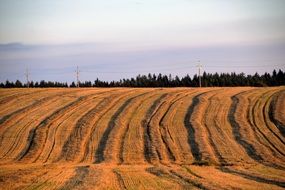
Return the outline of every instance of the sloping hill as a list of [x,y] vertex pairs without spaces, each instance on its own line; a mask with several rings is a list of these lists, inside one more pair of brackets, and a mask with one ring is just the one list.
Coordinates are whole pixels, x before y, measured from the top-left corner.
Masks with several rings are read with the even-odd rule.
[[149,88],[143,89],[121,88],[59,89],[0,89],[0,189],[193,189],[285,189],[285,87],[267,88],[247,88]]

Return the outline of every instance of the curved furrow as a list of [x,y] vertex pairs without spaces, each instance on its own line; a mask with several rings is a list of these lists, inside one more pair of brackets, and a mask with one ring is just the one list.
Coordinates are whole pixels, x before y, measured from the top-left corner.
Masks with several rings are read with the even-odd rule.
[[[198,132],[194,126],[201,126],[201,122],[200,124],[199,119],[201,118],[195,117],[195,115],[194,114],[199,113],[198,104],[199,106],[199,97],[200,97],[206,92],[193,96],[191,102],[188,106],[186,113],[183,118],[184,118],[184,125],[187,131],[188,136],[187,141],[190,148],[190,151],[195,162],[201,162],[201,157],[202,157],[199,145],[198,146],[197,136],[197,132]],[[205,148],[206,142],[201,139],[199,141],[201,145],[200,146]],[[192,119],[192,123],[191,121],[191,117],[195,118],[196,119]],[[197,114],[197,116],[201,116],[198,114]],[[203,130],[202,128],[202,126],[200,130]],[[205,134],[204,130],[203,132]],[[196,122],[198,123],[193,123]],[[195,113],[194,111],[195,109]]]
[[279,131],[280,134],[284,137],[285,137],[285,108],[284,110],[285,104],[285,90],[282,89],[275,95],[270,103],[269,108],[269,117],[270,119],[275,125]]
[[[97,160],[96,153],[101,137],[108,125],[109,120],[110,121],[111,117],[121,104],[128,99],[129,96],[134,96],[133,94],[137,93],[136,92],[135,90],[129,89],[124,89],[120,95],[113,99],[110,103],[106,103],[106,107],[98,113],[96,119],[91,123],[91,127],[87,136],[86,139],[88,139],[84,145],[83,149],[83,153],[85,153],[81,155],[80,161],[83,162],[90,162],[92,163]],[[95,154],[95,159],[94,157]]]
[[48,132],[54,121],[57,121],[63,118],[67,114],[73,112],[76,108],[77,107],[85,101],[94,98],[99,95],[100,95],[107,92],[98,92],[94,91],[96,95],[92,94],[94,93],[79,97],[75,100],[69,103],[65,106],[58,109],[50,115],[43,120],[41,121],[42,122],[30,131],[31,137],[25,148],[18,156],[18,160],[24,161],[33,160],[34,158],[34,162],[38,158],[42,151],[47,140]]
[[15,88],[9,88],[3,89],[5,88],[0,88],[0,100],[2,100],[2,99],[15,94],[20,93],[18,92],[22,90]]
[[209,105],[208,99],[217,94],[220,89],[216,90],[207,89],[206,91],[201,93],[197,95],[192,98],[192,103],[188,109],[187,113],[184,119],[184,124],[187,129],[188,135],[188,142],[191,148],[191,152],[195,160],[193,164],[202,165],[216,164],[219,162],[215,145],[210,135],[209,129],[205,122],[205,114]]
[[150,145],[152,149],[152,154],[156,156],[154,160],[152,160],[156,162],[158,161],[162,163],[167,163],[175,161],[174,153],[173,153],[171,149],[168,145],[166,141],[166,137],[160,132],[162,132],[161,127],[159,122],[168,108],[168,106],[173,100],[179,96],[179,94],[183,93],[184,90],[178,91],[170,91],[170,89],[167,93],[167,97],[166,95],[161,101],[157,109],[155,109],[148,122],[147,128],[148,130],[147,131],[151,141],[150,140],[151,144]]
[[[207,184],[206,186],[199,181],[201,180],[198,180],[194,177],[193,176],[185,175],[185,173],[184,171],[182,175],[181,172],[182,171],[176,171],[178,170],[167,167],[154,167],[147,168],[146,171],[155,176],[160,178],[165,179],[168,181],[171,181],[171,183],[177,183],[181,185],[182,187],[182,189],[201,189],[205,190],[210,189]],[[211,189],[217,189],[212,186],[211,185]]]
[[[151,102],[148,100],[153,100],[154,102],[158,95],[162,93],[161,91],[157,94],[153,95],[142,102],[139,107],[135,110],[136,114],[133,114],[129,123],[128,128],[129,129],[126,134],[124,140],[124,144],[121,146],[124,151],[122,151],[122,155],[125,164],[126,163],[132,163],[130,162],[136,163],[134,162],[139,160],[138,159],[132,160],[132,158],[137,158],[141,155],[139,162],[143,162],[144,161],[143,150],[143,142],[144,138],[143,131],[143,127],[142,125],[143,119],[138,117],[142,115],[141,111],[140,113],[141,108],[145,108],[144,109],[143,115],[145,115],[148,110],[149,109],[147,105],[150,105]],[[129,125],[133,123],[134,121],[135,125]],[[133,150],[136,149],[135,151]]]
[[[256,88],[248,87],[236,88],[96,88],[56,89],[17,89],[2,93],[0,88],[0,101],[8,98],[7,106],[12,105],[11,109],[5,109],[2,114],[10,115],[9,110],[15,112],[0,124],[0,189],[121,189],[250,189],[254,188],[267,189],[281,189],[285,187],[285,165],[284,161],[285,153],[285,140],[280,123],[284,115],[285,87]],[[35,93],[28,97],[29,92]],[[16,95],[20,102],[15,100]]]
[[[48,167],[44,168],[44,169],[40,166],[31,165],[25,166],[27,165],[21,165],[19,168],[19,165],[13,163],[14,167],[9,167],[9,169],[4,173],[1,172],[0,177],[0,178],[5,180],[0,182],[0,189],[22,189],[20,190],[34,189],[32,188],[41,185],[39,184],[43,185],[43,182],[56,176],[58,176],[58,174],[62,172],[57,167],[56,169]],[[59,179],[63,180],[63,177]],[[4,171],[6,170],[1,170]]]
[[4,117],[11,114],[12,113],[34,102],[35,99],[38,99],[44,97],[46,93],[45,91],[41,89],[38,90],[34,89],[33,89],[27,92],[25,91],[19,91],[11,96],[5,98],[0,101],[0,122],[3,117]]
[[[179,108],[180,108],[179,103],[179,101],[181,105],[181,100],[183,100],[186,102],[185,98],[196,93],[196,91],[192,90],[189,91],[188,89],[183,92],[183,93],[175,95],[178,96],[171,102],[170,103],[167,109],[159,121],[160,131],[162,135],[162,138],[165,143],[169,147],[169,151],[171,154],[173,158],[176,163],[180,163],[185,161],[182,154],[183,152],[181,149],[181,144],[187,142],[187,140],[183,141],[182,143],[177,143],[177,140],[182,139],[184,135],[188,133],[187,132],[183,126],[182,122],[182,126],[178,125],[173,126],[172,123],[175,115]],[[189,152],[191,151],[189,146],[189,149],[185,152]],[[190,163],[193,158],[191,158],[191,160],[186,160]]]
[[159,123],[159,119],[163,113],[163,111],[169,102],[169,97],[173,98],[170,94],[169,92],[152,116],[150,121],[149,122],[148,126],[150,138],[152,143],[151,144],[159,160],[156,160],[162,163],[166,163],[170,161],[174,161],[174,158],[172,153],[164,140],[164,139],[161,133]]
[[[255,158],[255,160],[259,160],[263,162],[270,162],[269,165],[275,165],[275,163],[280,163],[280,158],[278,159],[274,150],[266,141],[254,125],[253,121],[252,108],[254,101],[258,95],[263,90],[256,89],[252,89],[254,90],[247,91],[243,93],[235,95],[238,102],[235,113],[234,117],[236,122],[240,128],[238,129],[242,139],[246,140],[249,146],[243,143],[247,147],[247,151],[252,158]],[[237,127],[237,125],[233,124],[232,127]]]
[[147,113],[148,107],[157,97],[161,95],[162,91],[161,90],[157,90],[148,97],[143,99],[143,101],[132,111],[132,115],[129,119],[128,123],[127,124],[127,129],[124,134],[123,136],[123,140],[121,141],[121,145],[120,150],[121,148],[120,157],[121,163],[128,164],[138,164],[143,163],[145,162],[144,155],[144,130],[142,124],[143,118],[141,117]]
[[285,108],[284,110],[285,104],[285,90],[283,87],[280,92],[276,98],[276,101],[274,105],[274,118],[279,121],[282,125],[284,128],[285,124]]
[[228,165],[237,164],[240,162],[245,163],[251,160],[240,144],[237,143],[232,132],[232,128],[228,119],[228,112],[229,114],[231,103],[232,105],[231,96],[232,96],[240,92],[240,89],[232,89],[226,88],[221,91],[208,99],[209,103],[204,115],[205,123],[209,132],[209,136],[211,140],[211,144],[215,145],[215,151],[219,158],[221,165]]
[[250,105],[248,108],[247,114],[247,118],[254,132],[258,138],[259,142],[269,150],[274,157],[274,158],[279,157],[279,155],[276,151],[274,147],[273,148],[269,142],[268,144],[268,139],[266,139],[265,135],[262,133],[258,127],[256,127],[255,118],[256,117],[254,113],[254,108],[256,107],[260,93],[258,92],[254,94],[254,96],[249,97],[248,100],[250,104]]
[[170,178],[171,177],[165,177],[165,178],[160,175],[156,175],[150,171],[151,169],[147,169],[144,167],[130,168],[124,167],[126,168],[117,168],[113,170],[118,176],[120,181],[121,181],[121,188],[124,189],[154,189],[158,190],[171,189],[175,189],[179,190],[184,189],[190,189],[190,187],[175,180]]
[[168,96],[168,94],[169,93],[165,92],[159,96],[153,103],[149,108],[143,120],[142,119],[142,124],[144,128],[144,153],[146,161],[150,163],[155,163],[160,161],[161,159],[161,157],[155,146],[154,147],[155,142],[152,134],[151,123],[151,122],[153,118],[156,114],[164,102],[164,98]]
[[[253,175],[249,175],[247,174],[246,178],[244,174],[243,176],[242,173],[234,173],[237,175],[244,178],[249,179],[254,181],[259,182],[270,184],[272,183],[268,181],[270,180],[265,181],[265,180],[260,181],[258,177]],[[226,167],[220,167],[220,170],[224,172],[227,172],[232,170]],[[260,158],[262,157],[257,157],[259,156],[255,154],[255,157],[251,155],[251,159],[252,158],[258,162],[260,162]],[[245,164],[247,161],[244,157],[242,160],[242,164]],[[232,150],[234,146],[230,144],[229,143],[229,147],[231,147],[231,151]],[[243,141],[243,145],[248,145],[247,148],[249,148],[249,146],[249,144],[245,144],[243,140],[242,143]],[[221,144],[220,142],[216,142],[216,143],[219,147]],[[218,116],[219,116],[223,115],[220,111]],[[237,152],[239,157],[241,157],[241,153],[239,153]],[[232,161],[235,160],[231,158],[230,160]],[[225,153],[222,153],[222,155],[225,155]],[[269,165],[265,164],[263,165],[267,166]],[[221,131],[218,133],[221,134]],[[253,146],[250,147],[251,149]],[[225,100],[225,98],[222,99]],[[278,183],[273,183],[276,184]],[[212,107],[214,107],[213,105]],[[263,164],[262,162],[261,164]]]
[[[55,89],[57,90],[48,91],[48,92],[43,90],[36,93],[31,93],[30,96],[21,96],[16,99],[12,102],[8,104],[3,104],[2,108],[1,106],[0,109],[0,125],[4,124],[6,125],[11,125],[7,123],[11,117],[12,122],[13,121],[17,119],[15,116],[21,112],[29,111],[31,107],[32,107],[42,101],[48,100],[49,97],[64,92],[64,90],[60,89]],[[22,91],[18,90],[20,94],[22,93],[20,92]],[[32,89],[30,89],[34,91],[36,90]]]
[[233,174],[231,175],[236,175],[259,183],[263,183],[271,185],[275,185],[280,187],[285,188],[285,181],[274,180],[265,178],[257,175],[248,174],[248,173],[233,169],[226,167],[222,167],[221,170],[222,171],[226,173]]
[[122,95],[122,91],[113,91],[113,93],[108,93],[106,96],[104,93],[104,96],[100,97],[100,101],[90,110],[78,120],[70,135],[64,144],[60,157],[58,158],[59,160],[72,161],[80,161],[84,154],[83,149],[84,151],[84,146],[87,142],[90,139],[86,138],[90,135],[92,127],[92,126],[96,121],[101,113],[111,104],[115,102],[118,98],[121,93]]
[[60,115],[58,119],[52,120],[51,124],[48,126],[48,130],[46,132],[44,141],[43,145],[44,145],[40,153],[33,162],[54,162],[60,154],[64,143],[67,138],[78,120],[80,118],[91,109],[93,105],[97,103],[97,96],[95,92],[95,94],[91,91],[87,91],[92,94],[88,95],[86,99],[83,98],[81,101],[76,103],[77,106],[74,106],[72,109],[61,116]]
[[263,97],[268,93],[268,91],[264,91],[266,92],[264,93],[256,99],[253,106],[251,110],[252,120],[253,125],[270,146],[274,148],[276,152],[284,157],[285,155],[285,151],[284,153],[285,148],[283,147],[283,148],[281,147],[285,144],[281,144],[279,140],[276,139],[278,139],[266,125],[265,121],[264,123],[263,107],[262,100],[264,101],[264,99],[267,100],[267,97]]
[[[23,140],[29,141],[30,136],[32,135],[28,132],[30,131],[36,126],[40,123],[40,121],[53,112],[54,112],[55,108],[67,104],[70,100],[70,98],[62,99],[56,98],[58,99],[52,99],[46,102],[42,103],[40,108],[36,109],[31,112],[29,112],[30,116],[24,118],[16,124],[9,126],[9,127],[2,135],[6,138],[2,140],[1,143],[0,147],[7,151],[2,151],[0,155],[1,158],[16,158],[16,157],[19,153],[19,151],[23,150],[25,144],[20,141]],[[27,113],[23,114],[24,115]]]
[[[171,152],[168,152],[168,154],[171,154]],[[153,139],[155,138],[154,136]],[[135,143],[137,142],[132,142]],[[128,150],[131,151],[133,150]],[[161,140],[163,140],[162,138]],[[165,143],[164,141],[163,143]],[[142,122],[142,121],[141,120],[141,122]],[[143,138],[142,137],[142,139],[143,139]],[[134,140],[135,140],[135,139],[134,138]],[[153,146],[154,146],[154,145],[153,144]],[[166,145],[165,144],[165,146],[166,146]],[[160,152],[160,154],[161,154],[161,153]]]
[[[48,102],[51,102],[57,99],[58,99],[59,96],[63,96],[69,93],[63,90],[59,91],[56,91],[56,93],[48,91],[43,97],[41,96],[37,97],[40,99],[36,99],[36,101],[31,104],[17,110],[7,115],[3,116],[0,120],[0,134],[4,134],[6,129],[6,128],[19,123],[24,118],[32,112],[36,110],[36,109],[40,109],[45,104]],[[0,145],[1,143],[1,138],[0,140]],[[36,95],[35,95],[36,97],[38,96]]]
[[116,170],[113,170],[113,172],[116,176],[118,183],[120,187],[120,189],[127,189],[127,186],[124,181],[121,173]]
[[[68,138],[70,130],[65,127],[69,126],[73,126],[75,121],[76,122],[77,122],[75,118],[81,117],[76,115],[83,115],[85,111],[83,111],[83,114],[81,108],[76,108],[74,109],[79,111],[74,112],[67,116],[66,116],[65,120],[61,120],[59,123],[52,125],[50,129],[49,130],[47,137],[47,141],[44,145],[44,149],[34,162],[41,162],[45,163],[49,162],[55,162],[57,161],[57,157],[60,155],[63,144],[63,143],[67,137]],[[84,104],[80,105],[85,107],[91,105],[87,103],[82,103]],[[67,124],[70,123],[72,124]]]
[[127,126],[127,130],[124,136],[124,140],[122,146],[121,144],[122,151],[120,156],[122,157],[123,163],[128,164],[136,164],[143,163],[145,162],[144,149],[144,127],[142,123],[144,118],[142,116],[146,115],[146,113],[149,109],[149,105],[157,99],[163,92],[162,90],[156,90],[150,97],[146,98],[144,98],[143,102],[139,105],[135,111],[133,111],[133,114]]
[[18,100],[20,98],[32,95],[37,92],[43,91],[41,90],[43,89],[37,90],[39,89],[35,90],[33,89],[29,91],[32,91],[30,92],[23,91],[17,90],[15,90],[15,92],[11,94],[8,94],[6,97],[4,94],[0,94],[0,107],[5,106],[11,102],[15,102],[15,100]]
[[149,124],[152,118],[161,104],[162,100],[167,96],[167,92],[163,92],[165,91],[161,89],[160,92],[161,92],[158,97],[156,97],[154,101],[148,103],[152,103],[151,106],[147,107],[147,109],[141,122],[141,126],[143,127],[143,147],[144,157],[146,161],[150,163],[153,161],[158,160],[158,156],[154,149],[154,148],[152,145],[152,138],[150,134],[150,126]]
[[[8,154],[13,151],[16,146],[19,142],[17,140],[20,136],[24,136],[21,138],[28,138],[28,134],[24,134],[21,132],[27,133],[31,127],[32,128],[38,121],[40,117],[41,119],[43,116],[39,114],[39,112],[46,108],[53,109],[50,105],[51,104],[56,102],[59,103],[58,96],[60,96],[66,94],[66,92],[61,92],[60,90],[60,93],[50,95],[41,99],[30,106],[27,106],[23,111],[22,109],[18,110],[15,114],[11,116],[11,118],[2,124],[0,130],[1,130],[0,147],[6,147],[3,149],[8,151],[3,151],[0,153],[0,157],[2,157]],[[62,103],[63,104],[69,100],[63,100]],[[26,117],[26,115],[30,115],[30,117]],[[33,118],[37,118],[34,121]],[[7,142],[10,138],[10,143],[9,141]],[[38,118],[35,117],[38,116]],[[21,146],[23,145],[22,143]],[[9,147],[11,148],[6,148]]]
[[[1,106],[7,102],[8,102],[14,98],[15,97],[19,97],[19,95],[31,94],[29,93],[32,92],[36,89],[28,89],[22,90],[24,89],[11,88],[7,88],[5,89],[1,88],[0,91],[0,106]],[[40,91],[39,89],[38,91]]]
[[[272,121],[270,106],[271,108],[272,101],[273,103],[275,96],[280,92],[278,89],[273,92],[270,92],[269,96],[265,102],[264,101],[263,110],[263,118],[265,123],[267,127],[275,136],[284,146],[285,144],[285,140],[284,135],[285,135],[284,133],[282,135],[282,126],[276,125],[275,124],[273,119]],[[285,132],[285,128],[283,128],[283,132],[284,132]],[[285,99],[284,100],[285,102]]]
[[[174,101],[170,104],[168,111],[164,115],[160,122],[160,124],[165,133],[168,138],[166,138],[167,143],[168,143],[172,150],[172,152],[177,152],[173,155],[175,155],[175,162],[180,163],[188,164],[193,162],[198,164],[204,162],[201,159],[201,155],[199,147],[197,140],[195,136],[195,130],[190,122],[190,118],[191,118],[195,108],[198,104],[198,97],[202,96],[207,90],[203,90],[195,91],[197,90],[192,90],[181,97],[179,97]],[[180,119],[178,118],[184,118],[184,121]],[[191,102],[193,98],[195,102]]]
[[198,94],[203,93],[194,89],[190,89],[188,93],[178,99],[174,102],[172,104],[165,116],[162,120],[162,125],[166,126],[166,130],[170,137],[169,141],[171,140],[175,146],[173,148],[176,153],[176,162],[179,163],[188,164],[193,163],[194,159],[193,154],[195,148],[193,148],[194,146],[198,148],[198,146],[195,140],[195,133],[190,123],[190,118],[193,112],[192,98]]
[[[124,89],[123,90],[118,93],[119,94],[110,95],[102,100],[97,106],[83,117],[82,118],[83,123],[84,127],[86,124],[86,129],[88,129],[87,133],[84,138],[82,144],[81,142],[82,147],[80,152],[76,153],[76,160],[80,162],[93,162],[93,154],[95,151],[96,143],[98,143],[98,139],[95,140],[91,137],[95,135],[93,134],[98,131],[102,125],[98,125],[105,116],[109,114],[106,114],[111,111],[116,104],[126,97],[129,93],[133,93],[133,91]],[[97,138],[99,138],[99,135],[96,135]]]
[[[263,180],[267,178],[264,176],[262,177],[257,175],[257,176],[250,174],[248,174],[246,178],[245,175],[241,175],[238,173],[234,173],[230,171],[239,171],[235,169],[232,168],[242,168],[241,166],[233,167],[213,167],[211,166],[207,167],[191,166],[187,166],[187,172],[189,168],[190,170],[190,174],[198,175],[199,176],[198,181],[199,181],[210,189],[279,189],[277,190],[283,189],[275,185],[283,181],[281,176],[280,179],[273,179]],[[248,167],[242,167],[247,171]],[[264,170],[263,170],[265,174],[268,171]],[[276,184],[272,183],[274,180]],[[183,175],[187,176],[187,174]]]
[[48,190],[55,189],[59,189],[59,187],[61,187],[66,183],[67,183],[70,178],[72,178],[72,174],[78,172],[73,168],[61,168],[59,167],[53,170],[51,169],[46,170],[48,171],[43,175],[39,176],[34,179],[32,183],[27,186],[22,188],[24,190],[37,189]]
[[60,189],[64,190],[75,189],[80,186],[83,181],[85,181],[86,176],[88,176],[89,172],[89,166],[79,166],[77,167],[76,167],[74,176],[70,177],[63,185]]
[[127,128],[129,119],[131,118],[134,112],[133,109],[136,109],[140,104],[143,100],[144,97],[151,93],[152,93],[153,90],[145,90],[145,91],[137,93],[136,96],[133,96],[125,101],[116,111],[112,116],[109,122],[107,127],[102,135],[102,137],[99,142],[98,148],[96,151],[96,158],[97,158],[96,162],[98,163],[103,161],[107,162],[111,162],[120,163],[123,161],[121,156],[120,154],[120,150],[124,135]]
[[240,92],[240,93],[235,95],[231,97],[232,101],[232,102],[228,115],[228,119],[231,124],[232,128],[232,133],[234,137],[234,138],[244,149],[250,157],[254,160],[258,162],[261,162],[263,159],[259,153],[256,150],[254,146],[250,141],[249,139],[245,138],[243,134],[241,132],[242,125],[239,124],[238,119],[239,110],[238,112],[238,106],[240,102],[238,95],[243,95],[241,94],[245,92]]

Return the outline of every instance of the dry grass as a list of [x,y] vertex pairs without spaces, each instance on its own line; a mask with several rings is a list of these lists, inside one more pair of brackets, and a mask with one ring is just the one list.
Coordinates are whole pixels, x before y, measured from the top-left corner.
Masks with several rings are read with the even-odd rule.
[[210,88],[194,89],[190,88],[144,89],[117,88],[70,89],[0,89],[0,189],[283,189],[285,185],[285,87],[265,88],[248,88]]

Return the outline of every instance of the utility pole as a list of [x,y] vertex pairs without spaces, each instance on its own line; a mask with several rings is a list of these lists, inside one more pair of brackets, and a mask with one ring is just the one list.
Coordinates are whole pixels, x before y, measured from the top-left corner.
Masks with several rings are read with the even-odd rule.
[[77,84],[77,88],[79,88],[79,72],[80,72],[78,68],[78,65],[77,67],[76,74]]
[[26,71],[25,75],[26,77],[27,88],[29,88],[29,71],[27,66]]
[[198,67],[199,83],[199,84],[200,89],[202,85],[201,84],[201,72],[202,64],[200,63],[200,59],[198,62],[197,68]]

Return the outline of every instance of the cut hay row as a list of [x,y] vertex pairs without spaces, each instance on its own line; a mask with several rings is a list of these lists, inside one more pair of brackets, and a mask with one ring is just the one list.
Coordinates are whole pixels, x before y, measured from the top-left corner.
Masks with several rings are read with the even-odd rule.
[[284,89],[278,94],[277,99],[275,104],[275,108],[273,112],[274,114],[274,118],[280,122],[284,130],[285,126],[285,117],[284,119],[285,111],[284,109],[285,105],[285,100],[284,102],[285,95],[285,91]]
[[208,99],[209,104],[203,115],[204,115],[205,126],[207,127],[209,134],[210,141],[221,165],[234,165],[240,162],[246,162],[248,159],[246,153],[235,140],[232,130],[232,125],[228,119],[228,115],[232,101],[230,97],[240,92],[240,89],[234,89],[230,91],[225,89],[219,91]]
[[149,145],[151,148],[152,153],[151,154],[153,155],[152,162],[159,162],[166,163],[174,161],[174,154],[166,141],[167,137],[163,134],[162,133],[161,118],[162,120],[164,114],[169,108],[169,104],[182,94],[184,93],[182,92],[177,91],[175,92],[170,92],[165,96],[164,96],[159,99],[159,103],[152,113],[151,113],[153,105],[152,106],[148,112],[149,112],[151,116],[147,124],[148,131],[148,135],[150,139],[150,143]]
[[[113,92],[107,91],[102,93],[100,96],[96,97],[97,100],[96,103],[93,103],[93,107],[81,117],[78,119],[76,123],[72,129],[70,134],[68,138],[64,143],[59,160],[80,162],[85,153],[81,150],[84,150],[84,146],[89,139],[87,138],[90,134],[91,130],[91,126],[102,111],[111,101],[115,101],[117,95],[122,92]],[[99,94],[98,92],[97,95]]]
[[12,109],[9,111],[5,111],[2,116],[0,120],[0,126],[5,126],[0,129],[3,131],[4,127],[10,126],[16,121],[22,119],[25,115],[21,113],[26,111],[26,115],[27,114],[37,108],[41,107],[41,105],[47,101],[52,100],[59,98],[55,96],[62,95],[63,95],[61,91],[57,91],[57,93],[52,92],[54,91],[49,91],[51,92],[48,92],[43,95],[37,96],[38,95],[29,96],[29,98],[25,99],[25,98],[21,100],[21,98],[15,103],[9,106],[9,102],[3,102],[0,107],[4,110],[7,109]]
[[273,99],[270,103],[269,108],[269,115],[270,119],[275,125],[276,126],[283,137],[285,136],[285,117],[284,119],[285,112],[285,108],[284,110],[285,104],[285,100],[284,102],[285,96],[285,90],[281,90],[283,91],[280,91],[274,95]]
[[0,147],[7,147],[4,149],[8,151],[1,151],[0,156],[2,158],[8,158],[17,157],[25,145],[26,143],[21,143],[26,140],[27,143],[30,139],[32,135],[31,130],[36,126],[48,115],[54,112],[56,108],[67,104],[70,98],[62,99],[58,98],[59,94],[55,96],[52,96],[45,99],[46,100],[41,100],[37,103],[33,104],[33,106],[23,112],[26,114],[23,114],[22,112],[12,115],[11,119],[8,120],[1,125],[1,133],[6,138],[1,138]]
[[128,128],[128,124],[130,119],[133,115],[140,104],[142,103],[143,99],[147,99],[152,94],[152,90],[150,91],[147,90],[143,92],[139,92],[134,96],[129,97],[116,111],[112,116],[110,121],[103,135],[107,139],[101,139],[99,146],[101,151],[96,153],[102,154],[103,161],[113,163],[122,163],[123,161],[123,146],[126,135]]
[[[23,189],[27,190],[34,189],[58,189],[64,185],[68,179],[72,178],[75,174],[75,168],[71,167],[57,167],[55,171],[55,168],[51,167],[33,166],[29,165],[27,166],[21,166],[16,168],[17,172],[16,173],[10,168],[6,168],[5,174],[0,173],[0,179],[1,177],[0,183],[1,189]],[[5,185],[1,184],[5,181]]]
[[67,140],[68,139],[73,128],[76,124],[79,119],[91,109],[92,109],[94,104],[96,104],[97,100],[96,95],[97,91],[96,93],[92,95],[87,97],[86,100],[84,97],[78,104],[78,105],[73,108],[73,110],[64,115],[65,116],[58,119],[59,120],[54,120],[49,128],[48,134],[42,150],[41,153],[37,159],[40,162],[57,162],[60,158],[64,144]]
[[[186,98],[189,99],[192,95],[196,93],[195,91],[190,91],[184,90],[181,94],[177,94],[175,98],[168,105],[168,107],[161,118],[160,117],[159,126],[161,137],[164,143],[165,143],[169,150],[168,150],[173,160],[172,161],[176,163],[186,162],[190,163],[193,159],[192,154],[191,156],[191,151],[187,143],[187,130],[183,124],[183,123],[178,124],[174,124],[174,120],[177,118],[182,117],[177,114],[177,113],[183,102],[190,102],[185,100]],[[186,110],[184,105],[184,109],[181,109],[181,113],[179,114],[184,114],[188,111]],[[175,120],[177,121],[184,122],[180,120],[179,120]]]
[[188,141],[188,136],[186,127],[184,125],[183,120],[177,118],[184,118],[187,112],[187,109],[189,105],[187,100],[191,99],[191,96],[196,93],[195,91],[191,92],[186,92],[175,98],[175,100],[170,103],[167,110],[161,118],[159,123],[162,136],[168,147],[169,147],[175,162],[176,163],[181,163],[186,162],[191,163],[193,160],[193,156],[192,156],[190,147],[188,143],[184,143]]
[[145,138],[144,131],[145,130],[143,124],[144,118],[141,116],[143,116],[148,112],[149,108],[152,103],[153,102],[161,96],[161,90],[157,90],[152,93],[146,98],[138,105],[136,106],[135,110],[131,111],[132,115],[129,119],[129,120],[127,124],[127,130],[126,130],[124,135],[124,139],[121,144],[121,153],[120,155],[122,163],[127,164],[142,164],[146,162],[144,151]]
[[186,189],[184,188],[183,188],[183,184],[181,184],[173,180],[166,179],[162,177],[158,176],[155,175],[149,172],[147,172],[142,168],[137,168],[135,169],[126,167],[124,168],[120,168],[114,169],[114,173],[116,173],[118,181],[120,182],[121,189],[161,189],[159,190],[168,189]]
[[25,89],[0,90],[0,187],[7,189],[236,189],[249,189],[253,186],[260,189],[281,189],[285,187],[285,148],[284,125],[285,117],[284,113],[285,87],[263,88],[247,88],[210,88],[194,89],[188,88],[142,89],[121,88],[59,89]]
[[252,106],[251,105],[248,115],[249,113],[249,122],[250,120],[252,126],[256,129],[256,131],[260,136],[263,140],[263,141],[270,149],[276,157],[280,158],[281,160],[284,159],[285,154],[284,150],[285,147],[280,138],[277,137],[276,134],[272,133],[272,130],[267,126],[265,121],[264,120],[264,112],[263,114],[264,105],[270,95],[272,90],[268,91],[260,92],[257,97],[253,97],[249,100],[253,101],[251,102]]
[[39,160],[44,149],[46,143],[53,143],[48,141],[50,141],[50,140],[49,136],[53,136],[52,134],[55,132],[56,128],[55,126],[59,126],[62,121],[64,121],[68,119],[76,110],[80,105],[85,107],[87,103],[88,104],[92,103],[94,98],[97,98],[97,96],[106,92],[102,91],[104,92],[99,92],[94,94],[90,94],[76,98],[76,99],[65,106],[60,108],[54,112],[46,118],[33,130],[34,134],[33,137],[30,142],[26,149],[21,158],[21,161],[24,161],[28,159],[33,161],[34,162],[38,161]]
[[206,111],[209,104],[208,99],[216,94],[218,90],[210,90],[212,91],[207,91],[197,95],[193,97],[191,106],[189,108],[187,118],[186,116],[187,122],[187,127],[189,127],[188,135],[192,153],[194,158],[194,163],[199,165],[210,164],[215,164],[219,162],[216,153],[215,146],[211,138],[209,129],[206,125],[205,121],[206,115],[204,115]]
[[183,91],[182,93],[176,94],[175,95],[172,99],[166,102],[165,102],[164,106],[165,107],[161,106],[160,114],[157,114],[159,120],[158,125],[160,137],[165,147],[170,161],[173,162],[179,162],[181,161],[181,157],[176,144],[173,139],[176,135],[175,133],[171,133],[170,130],[171,125],[170,127],[166,124],[169,123],[164,120],[174,113],[174,107],[173,107],[178,101],[187,96],[189,92],[187,91]]
[[18,104],[24,100],[25,100],[25,104],[27,101],[27,99],[33,100],[30,98],[34,96],[34,93],[38,93],[41,97],[44,95],[44,91],[40,89],[41,90],[26,92],[25,91],[21,92],[14,91],[14,93],[13,94],[9,94],[9,96],[6,96],[6,94],[3,94],[3,98],[2,96],[0,100],[0,105],[6,105],[3,107],[1,107],[1,111],[0,114],[2,117],[2,114],[11,112],[12,108],[19,109],[21,104],[20,105]]
[[105,156],[104,152],[106,144],[108,140],[108,137],[111,131],[108,127],[112,121],[113,116],[122,104],[127,101],[129,97],[132,97],[136,95],[136,92],[132,90],[124,90],[122,93],[115,98],[105,107],[104,108],[92,125],[90,125],[91,129],[91,130],[88,135],[88,139],[84,149],[84,156],[83,161],[85,162],[94,163],[94,162],[98,163],[102,162],[105,158]]

